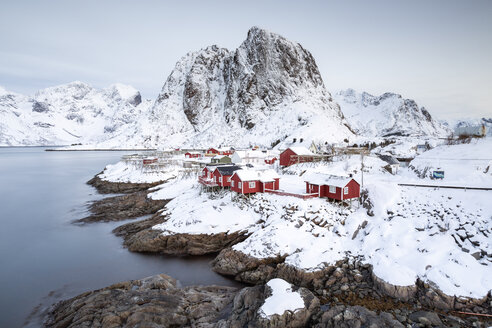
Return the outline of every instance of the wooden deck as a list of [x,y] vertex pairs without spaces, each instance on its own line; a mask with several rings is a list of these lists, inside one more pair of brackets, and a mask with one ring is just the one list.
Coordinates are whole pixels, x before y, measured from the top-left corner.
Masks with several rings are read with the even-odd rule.
[[290,196],[298,198],[305,200],[306,199],[315,198],[319,197],[318,193],[307,194],[303,194],[291,193],[283,191],[277,190],[272,190],[266,189],[265,192],[283,196]]
[[201,175],[198,179],[199,183],[201,183],[203,185],[210,187],[215,187],[219,185],[215,182],[215,180],[202,177]]

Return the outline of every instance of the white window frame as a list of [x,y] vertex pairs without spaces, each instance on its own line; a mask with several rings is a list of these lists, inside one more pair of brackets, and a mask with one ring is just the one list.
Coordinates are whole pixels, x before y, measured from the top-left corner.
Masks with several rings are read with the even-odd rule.
[[349,192],[349,188],[348,187],[344,187],[343,190],[344,195],[347,195]]
[[227,177],[227,182],[231,182],[231,177]]
[[330,184],[329,189],[329,193],[336,193],[336,186],[331,186]]
[[222,179],[223,180],[221,176],[219,178],[219,182],[222,183]]
[[238,188],[241,189],[242,189],[242,183],[240,180],[238,183]]
[[231,180],[231,187],[234,187],[234,180]]
[[256,182],[252,181],[253,182],[249,182],[249,188],[256,188]]

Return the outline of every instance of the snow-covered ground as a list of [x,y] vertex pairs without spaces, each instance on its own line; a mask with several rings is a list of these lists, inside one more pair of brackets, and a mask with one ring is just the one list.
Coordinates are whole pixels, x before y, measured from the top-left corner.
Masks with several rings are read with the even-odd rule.
[[257,213],[251,208],[246,208],[237,203],[232,200],[232,194],[228,191],[212,196],[206,192],[202,192],[196,178],[184,179],[178,178],[169,183],[163,184],[159,190],[149,196],[154,199],[166,199],[176,197],[166,205],[166,210],[162,215],[168,215],[168,219],[165,222],[154,227],[153,229],[162,230],[165,235],[181,233],[198,234],[211,234],[231,231],[229,232],[241,231],[253,226],[255,222],[261,219],[261,215]]
[[292,287],[289,283],[284,280],[276,278],[278,279],[271,279],[266,285],[270,287],[272,291],[272,295],[265,299],[264,303],[259,310],[259,314],[264,317],[268,317],[275,314],[282,315],[286,311],[293,311],[304,308],[304,302],[300,294],[297,292],[292,291]]
[[415,168],[419,173],[427,179],[429,179],[433,170],[441,170],[445,171],[445,177],[443,180],[433,181],[432,184],[443,185],[452,185],[474,187],[492,187],[492,138],[487,137],[482,139],[473,139],[470,144],[448,145],[443,145],[430,150],[418,156],[411,162],[411,166]]

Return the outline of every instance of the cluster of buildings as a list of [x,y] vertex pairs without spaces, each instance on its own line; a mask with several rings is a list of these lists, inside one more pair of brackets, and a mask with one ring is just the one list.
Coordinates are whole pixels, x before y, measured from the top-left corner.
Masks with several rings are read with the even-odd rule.
[[210,165],[205,167],[202,171],[198,179],[201,184],[208,187],[212,187],[229,188],[237,193],[246,194],[261,192],[261,193],[279,189],[279,182],[280,178],[276,171],[272,169],[260,170],[243,169],[237,165],[231,164],[214,166]]
[[222,164],[233,163],[239,165],[239,164],[264,165],[272,165],[278,162],[279,166],[288,166],[299,163],[313,162],[320,161],[326,158],[327,156],[317,154],[306,148],[297,146],[299,147],[290,147],[282,151],[253,149],[243,150],[236,150],[229,148],[210,148],[203,152],[190,151],[185,153],[184,155],[186,159],[208,160],[210,157],[210,163],[215,164]]
[[[354,178],[337,177],[324,174],[311,175],[303,180],[306,186],[305,193],[294,193],[280,190],[280,182],[281,178],[275,170],[263,164],[273,164],[278,159],[270,153],[257,150],[244,150],[234,151],[231,155],[226,155],[224,150],[210,148],[203,156],[211,156],[205,154],[214,154],[210,163],[203,168],[198,178],[199,183],[208,188],[227,188],[237,193],[244,194],[263,193],[268,192],[283,195],[293,196],[305,199],[317,197],[343,201],[349,200],[360,197],[360,185]],[[279,154],[279,165],[284,167],[298,163],[304,163],[320,160],[324,156],[318,155],[303,147],[290,147]],[[191,158],[192,153],[186,153],[186,157]],[[224,160],[225,156],[231,160]],[[254,164],[259,164],[256,169]]]

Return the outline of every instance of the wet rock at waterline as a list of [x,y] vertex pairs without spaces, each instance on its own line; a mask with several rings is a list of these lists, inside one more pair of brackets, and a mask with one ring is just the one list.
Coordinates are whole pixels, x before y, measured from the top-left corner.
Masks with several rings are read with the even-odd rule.
[[113,182],[102,180],[98,175],[104,172],[101,172],[86,183],[96,188],[99,193],[104,194],[108,194],[112,193],[116,194],[121,193],[132,193],[145,190],[163,183],[165,181],[160,181],[149,183],[141,183],[119,182]]
[[85,293],[71,299],[54,304],[45,321],[45,326],[54,328],[85,327],[183,327],[187,326],[210,327],[209,323],[216,321],[220,316],[222,311],[232,300],[236,293],[237,288],[216,286],[179,288],[175,279],[162,274],[144,279],[119,283],[102,289]]
[[242,241],[247,238],[248,234],[244,231],[230,233],[206,234],[180,234],[164,235],[163,231],[155,230],[151,227],[132,234],[125,234],[124,244],[130,251],[137,252],[145,252],[158,253],[172,255],[201,255],[220,252],[223,249]]
[[80,223],[118,221],[139,217],[155,213],[164,207],[168,200],[155,200],[148,197],[147,198],[148,192],[144,191],[141,191],[119,196],[109,197],[93,202],[89,207],[91,215],[75,222]]

